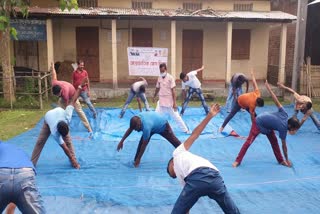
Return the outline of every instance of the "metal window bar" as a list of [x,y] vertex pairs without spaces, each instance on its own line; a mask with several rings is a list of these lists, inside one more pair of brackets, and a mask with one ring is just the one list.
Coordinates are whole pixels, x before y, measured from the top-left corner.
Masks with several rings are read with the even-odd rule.
[[98,5],[98,1],[96,0],[78,0],[78,6],[81,7],[97,7]]
[[132,8],[135,9],[152,9],[152,2],[144,1],[132,1]]
[[183,3],[183,9],[188,10],[194,11],[201,10],[202,8],[202,3]]
[[247,4],[243,4],[235,3],[234,6],[234,11],[252,11],[253,9],[253,3]]

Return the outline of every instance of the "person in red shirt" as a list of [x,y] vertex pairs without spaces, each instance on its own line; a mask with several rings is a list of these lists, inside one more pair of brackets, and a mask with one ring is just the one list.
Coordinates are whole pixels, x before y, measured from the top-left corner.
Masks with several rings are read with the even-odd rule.
[[[63,108],[65,109],[70,103],[76,91],[76,90],[72,84],[68,82],[64,81],[58,81],[56,71],[54,66],[52,62],[51,70],[52,68],[52,91],[54,95],[59,97],[59,105]],[[75,110],[79,116],[80,119],[89,132],[89,133],[90,138],[93,134],[90,124],[85,114],[82,109],[82,107],[78,99],[77,99],[74,105]],[[79,85],[78,87],[79,89],[83,86]]]
[[78,88],[81,83],[83,80],[83,79],[87,78],[87,83],[82,89],[80,96],[87,105],[93,114],[93,117],[96,118],[97,114],[95,109],[90,99],[90,90],[89,79],[87,71],[84,68],[84,61],[82,60],[78,60],[78,68],[74,71],[72,76],[73,84],[74,88]]
[[253,121],[256,116],[255,110],[256,106],[263,107],[264,105],[264,100],[260,97],[260,93],[253,71],[251,71],[252,81],[253,83],[254,91],[240,95],[237,100],[231,111],[224,121],[224,122],[219,130],[221,132],[227,124],[235,115],[241,108],[245,109],[250,113],[251,117],[251,121]]

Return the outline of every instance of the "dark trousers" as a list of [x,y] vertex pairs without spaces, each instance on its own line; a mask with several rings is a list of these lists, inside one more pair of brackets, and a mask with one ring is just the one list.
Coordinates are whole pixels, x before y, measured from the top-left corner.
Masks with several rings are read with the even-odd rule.
[[[252,125],[249,136],[248,137],[246,141],[243,145],[236,159],[236,163],[237,162],[240,164],[246,152],[250,146],[254,141],[256,137],[260,134],[260,131],[256,123],[256,121],[254,118]],[[273,130],[268,134],[266,135],[271,145],[275,156],[278,162],[279,163],[283,162],[283,158],[279,147],[277,138],[274,131]]]
[[[228,123],[235,115],[241,108],[241,107],[238,103],[238,101],[236,101],[233,106],[231,111],[224,121],[222,125],[223,129]],[[246,110],[250,113],[248,114],[251,114],[249,111],[248,107]]]
[[186,183],[179,197],[176,202],[171,214],[185,214],[190,210],[200,197],[207,196],[212,199],[216,201],[223,211],[228,214],[236,214],[240,213],[240,212],[232,199],[229,194],[223,180],[218,171],[207,167],[201,167],[194,170],[184,179]]
[[[166,123],[166,127],[164,131],[161,133],[157,133],[159,134],[167,140],[176,148],[181,144],[181,143],[174,134],[171,127],[170,127],[169,123]],[[141,149],[142,144],[143,140],[143,137],[141,137],[137,150],[134,160],[136,160],[137,157]],[[151,133],[149,138],[148,141],[149,142],[153,134],[155,134],[156,133]]]

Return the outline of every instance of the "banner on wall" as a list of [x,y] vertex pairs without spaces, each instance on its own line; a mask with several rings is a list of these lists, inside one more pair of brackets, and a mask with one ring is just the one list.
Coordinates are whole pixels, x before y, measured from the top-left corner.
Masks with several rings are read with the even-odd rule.
[[136,76],[159,76],[159,65],[162,63],[167,63],[168,55],[168,49],[166,48],[143,47],[128,47],[127,49],[128,55],[128,59],[129,75]]

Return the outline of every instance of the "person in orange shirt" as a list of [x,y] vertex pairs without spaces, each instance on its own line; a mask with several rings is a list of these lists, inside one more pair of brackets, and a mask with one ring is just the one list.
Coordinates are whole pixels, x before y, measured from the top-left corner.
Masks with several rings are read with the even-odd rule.
[[246,93],[239,96],[236,102],[228,116],[227,116],[219,130],[221,133],[227,124],[241,108],[245,109],[249,112],[251,116],[251,120],[253,121],[256,116],[255,110],[256,106],[263,107],[264,105],[264,100],[260,97],[260,93],[254,74],[252,70],[251,73],[254,90],[253,92]]

